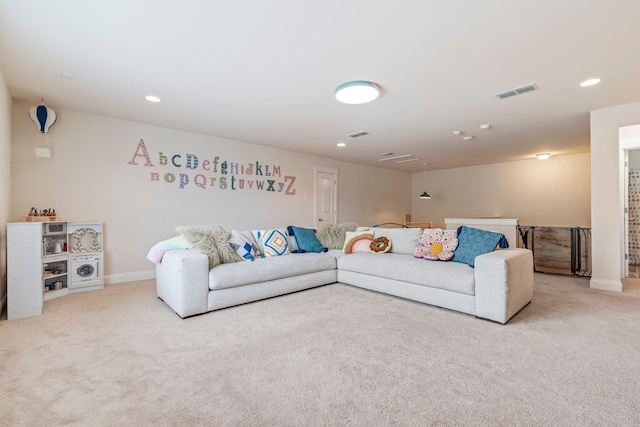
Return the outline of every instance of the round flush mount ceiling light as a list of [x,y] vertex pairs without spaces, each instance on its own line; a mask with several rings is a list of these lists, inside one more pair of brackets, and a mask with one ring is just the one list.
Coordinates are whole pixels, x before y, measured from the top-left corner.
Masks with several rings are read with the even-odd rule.
[[155,103],[159,103],[161,100],[158,96],[152,95],[146,95],[145,98],[147,101]]
[[540,160],[545,160],[549,158],[551,154],[549,153],[541,153],[536,155],[536,157]]
[[593,78],[586,80],[581,83],[580,84],[581,87],[586,87],[595,85],[601,82],[601,79],[599,78]]
[[339,142],[335,145],[337,145],[337,147],[345,147],[346,145],[347,144],[343,142]]
[[373,82],[367,81],[352,81],[340,85],[336,88],[335,93],[336,99],[340,102],[348,104],[361,104],[370,102],[376,99],[379,94],[379,86]]

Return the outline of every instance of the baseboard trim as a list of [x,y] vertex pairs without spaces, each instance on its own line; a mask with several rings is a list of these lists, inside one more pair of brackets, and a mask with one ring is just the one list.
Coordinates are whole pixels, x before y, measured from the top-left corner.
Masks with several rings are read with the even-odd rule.
[[592,278],[590,281],[590,288],[593,289],[603,290],[607,291],[622,292],[622,283],[619,279],[618,281],[612,280],[596,279]]
[[146,271],[141,271],[128,273],[114,274],[105,276],[105,283],[106,285],[122,283],[134,281],[147,280],[151,279],[155,279],[156,274],[155,270],[150,270]]

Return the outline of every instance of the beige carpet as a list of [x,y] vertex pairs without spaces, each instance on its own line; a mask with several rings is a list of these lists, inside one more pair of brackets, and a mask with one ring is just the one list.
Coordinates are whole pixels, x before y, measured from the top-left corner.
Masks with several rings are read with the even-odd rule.
[[588,280],[536,274],[534,301],[505,326],[453,312],[343,285],[327,286],[183,320],[156,298],[153,280],[109,286],[105,290],[71,295],[45,303],[43,316],[0,323],[0,426],[74,425],[81,426],[187,426],[194,425],[259,426],[414,426],[512,426],[640,425],[640,287],[630,287],[620,294],[589,290]]

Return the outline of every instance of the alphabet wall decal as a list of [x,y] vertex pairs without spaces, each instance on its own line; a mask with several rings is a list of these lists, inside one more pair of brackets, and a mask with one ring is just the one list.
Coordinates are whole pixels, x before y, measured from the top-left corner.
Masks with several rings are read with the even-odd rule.
[[[262,191],[290,196],[296,195],[295,183],[297,178],[291,175],[282,175],[282,166],[259,161],[243,162],[238,162],[215,156],[211,159],[205,158],[194,153],[166,154],[162,151],[158,151],[157,166],[153,163],[144,140],[141,138],[128,164],[134,166],[141,166],[155,168],[149,174],[149,182],[169,184],[176,188],[183,190],[190,187],[196,187],[203,190]],[[161,167],[162,171],[154,170]]]

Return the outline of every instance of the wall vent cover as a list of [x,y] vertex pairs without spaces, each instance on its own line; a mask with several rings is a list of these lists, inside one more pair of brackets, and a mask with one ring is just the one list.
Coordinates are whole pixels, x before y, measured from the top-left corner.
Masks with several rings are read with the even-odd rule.
[[355,132],[351,134],[347,135],[350,137],[355,138],[367,135],[369,134],[368,132],[363,130],[364,131]]
[[500,99],[505,99],[517,95],[537,90],[540,88],[534,83],[530,83],[532,84],[525,85],[517,88],[502,92],[494,94],[494,96]]

